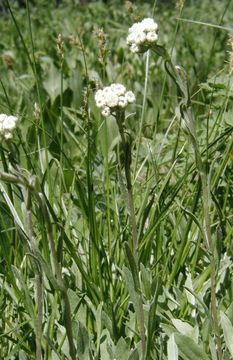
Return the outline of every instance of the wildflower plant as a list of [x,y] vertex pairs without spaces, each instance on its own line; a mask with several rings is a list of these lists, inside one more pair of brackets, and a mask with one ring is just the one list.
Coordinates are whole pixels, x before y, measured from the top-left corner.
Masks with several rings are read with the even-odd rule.
[[[207,247],[210,255],[211,277],[211,309],[213,329],[216,342],[216,346],[219,359],[222,359],[222,350],[218,316],[216,294],[216,276],[217,272],[216,257],[216,251],[211,233],[210,212],[210,191],[207,180],[207,176],[202,159],[196,132],[195,120],[193,115],[192,104],[190,96],[186,72],[181,66],[175,65],[169,53],[165,47],[157,44],[157,37],[156,33],[151,33],[152,30],[157,32],[158,26],[153,20],[154,19],[147,18],[138,23],[133,24],[129,30],[129,34],[127,38],[127,43],[133,53],[142,53],[150,49],[153,52],[162,57],[165,63],[165,69],[167,73],[175,83],[179,97],[180,116],[190,136],[194,151],[196,164],[202,184],[202,197],[204,217],[204,234]],[[149,41],[154,38],[156,40]]]
[[125,133],[125,111],[126,106],[133,103],[136,99],[134,93],[131,91],[126,91],[125,85],[119,84],[113,84],[106,87],[102,90],[98,90],[95,95],[95,99],[97,107],[102,108],[102,115],[106,117],[112,114],[116,119],[121,139],[123,150],[123,166],[125,173],[127,200],[127,206],[129,214],[131,227],[131,241],[125,242],[125,249],[129,262],[130,266],[135,278],[134,286],[138,297],[138,304],[135,308],[140,331],[141,343],[141,359],[146,360],[146,340],[144,318],[143,301],[139,273],[140,261],[139,263],[138,244],[138,237],[136,220],[134,199],[131,175],[131,141]]

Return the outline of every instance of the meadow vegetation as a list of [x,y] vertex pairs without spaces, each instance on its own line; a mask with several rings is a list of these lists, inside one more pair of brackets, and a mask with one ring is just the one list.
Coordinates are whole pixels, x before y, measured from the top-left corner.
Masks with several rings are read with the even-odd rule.
[[[98,360],[223,360],[233,359],[233,133],[233,27],[233,1],[122,1],[94,2],[81,6],[77,0],[63,0],[57,8],[52,1],[38,0],[35,5],[26,0],[26,8],[19,8],[15,2],[6,0],[7,11],[0,13],[0,113],[18,117],[12,138],[0,134],[0,359],[7,360]],[[123,111],[104,118],[95,101],[95,92],[113,83],[122,84],[137,98]],[[126,43],[129,26],[149,16],[158,23],[158,42],[152,49],[139,54],[132,53]]]

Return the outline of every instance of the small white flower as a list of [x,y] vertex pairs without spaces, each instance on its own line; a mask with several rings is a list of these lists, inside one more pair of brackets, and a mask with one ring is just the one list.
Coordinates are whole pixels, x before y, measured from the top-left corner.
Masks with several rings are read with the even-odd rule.
[[111,86],[109,86],[105,87],[102,91],[102,92],[105,97],[109,95],[108,94],[113,92],[113,89],[112,91]]
[[130,48],[130,50],[134,53],[138,53],[139,52],[139,48],[136,44],[132,44]]
[[138,23],[134,23],[129,29],[129,33],[134,33],[139,31],[140,29],[140,23],[136,22]]
[[96,105],[98,108],[102,108],[105,104],[106,105],[104,97],[102,100],[102,98],[98,98],[97,100],[96,98]]
[[7,132],[6,134],[5,132],[4,138],[7,140],[12,138],[13,136],[11,132]]
[[115,107],[116,105],[117,107],[118,101],[118,97],[116,93],[112,91],[108,93],[106,97],[106,105],[110,107],[111,108]]
[[156,43],[158,38],[157,32],[158,28],[158,26],[152,18],[144,18],[140,23],[136,23],[132,25],[129,29],[129,33],[127,37],[127,43],[130,47],[130,50],[135,53],[144,52],[149,49],[151,45]]
[[122,108],[125,108],[128,104],[128,100],[127,102],[126,96],[119,96],[118,106]]
[[153,43],[157,41],[158,37],[158,35],[154,32],[150,32],[152,31],[148,32],[146,36],[146,40],[151,43]]
[[135,34],[134,33],[130,33],[127,38],[127,44],[130,45],[134,43],[135,39]]
[[4,123],[4,127],[5,129],[10,131],[14,129],[15,129],[17,120],[17,118],[13,116],[9,116],[5,118]]
[[98,90],[95,95],[95,99],[96,101],[105,97],[104,96],[103,90]]
[[146,34],[143,32],[138,32],[135,37],[135,43],[136,45],[140,45],[144,43],[146,39]]
[[101,112],[103,116],[107,117],[110,116],[110,112],[111,114],[110,109],[108,106],[105,106],[102,111],[103,112]]
[[121,84],[117,83],[116,84],[112,84],[111,87],[113,91],[114,91],[116,95],[120,96],[125,94],[126,90],[125,86]]
[[158,28],[157,22],[156,24],[152,18],[146,18],[142,20],[141,23],[144,29],[144,31],[151,32],[153,32],[157,30]]
[[135,102],[136,99],[134,93],[132,91],[128,91],[127,93],[126,91],[125,97],[128,103],[130,103],[130,104]]
[[136,99],[135,100],[135,96],[132,91],[126,91],[126,89],[124,85],[118,83],[114,83],[109,86],[106,87],[102,90],[98,90],[96,94],[95,93],[95,98],[96,106],[100,108],[102,110],[101,112],[103,116],[107,117],[111,115],[111,113],[115,113],[116,111],[124,108],[129,104],[133,103]]
[[16,124],[18,120],[18,118],[12,115],[8,116],[5,114],[0,114],[0,138],[11,139],[13,136],[13,132],[16,127]]
[[0,114],[0,123],[3,123],[5,119],[5,118],[8,116],[4,114]]

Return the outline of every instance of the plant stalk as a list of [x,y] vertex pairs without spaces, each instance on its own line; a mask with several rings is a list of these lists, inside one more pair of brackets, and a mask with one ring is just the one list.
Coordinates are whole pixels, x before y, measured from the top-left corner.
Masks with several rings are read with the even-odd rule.
[[69,299],[67,293],[67,289],[64,282],[62,275],[61,267],[58,260],[54,241],[52,231],[52,226],[47,208],[45,199],[43,193],[36,194],[38,199],[43,210],[44,217],[46,222],[50,247],[53,261],[54,269],[57,279],[61,293],[62,298],[64,305],[64,322],[66,330],[69,346],[69,350],[70,356],[72,360],[79,360],[76,356],[76,350],[73,339],[72,321],[71,310]]
[[130,220],[132,231],[132,238],[133,242],[132,247],[132,251],[134,259],[137,269],[139,288],[139,314],[138,318],[140,330],[141,343],[142,355],[142,360],[146,360],[146,339],[144,323],[145,321],[144,319],[143,302],[141,289],[139,275],[139,267],[138,244],[138,238],[136,221],[133,192],[131,177],[131,145],[129,141],[125,136],[123,124],[124,124],[125,115],[123,111],[117,113],[116,118],[122,142],[123,149],[124,155],[124,166],[126,182],[127,191],[128,199],[128,208]]

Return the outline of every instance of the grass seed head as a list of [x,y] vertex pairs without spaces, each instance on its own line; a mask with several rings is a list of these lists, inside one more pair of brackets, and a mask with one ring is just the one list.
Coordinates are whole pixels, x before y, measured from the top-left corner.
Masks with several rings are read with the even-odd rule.
[[229,40],[228,38],[228,42],[230,49],[228,52],[229,54],[228,62],[229,66],[229,71],[231,75],[233,72],[233,35],[230,35]]
[[58,54],[62,62],[63,62],[64,58],[64,42],[63,38],[61,34],[59,34],[57,38],[57,48]]
[[185,3],[185,0],[177,0],[175,5],[176,9],[179,9],[177,10],[182,11],[183,8]]
[[98,28],[94,30],[94,34],[95,34],[98,40],[99,44],[99,54],[98,58],[101,64],[104,65],[106,64],[106,60],[109,50],[108,52],[107,44],[106,35],[103,30],[103,29]]

